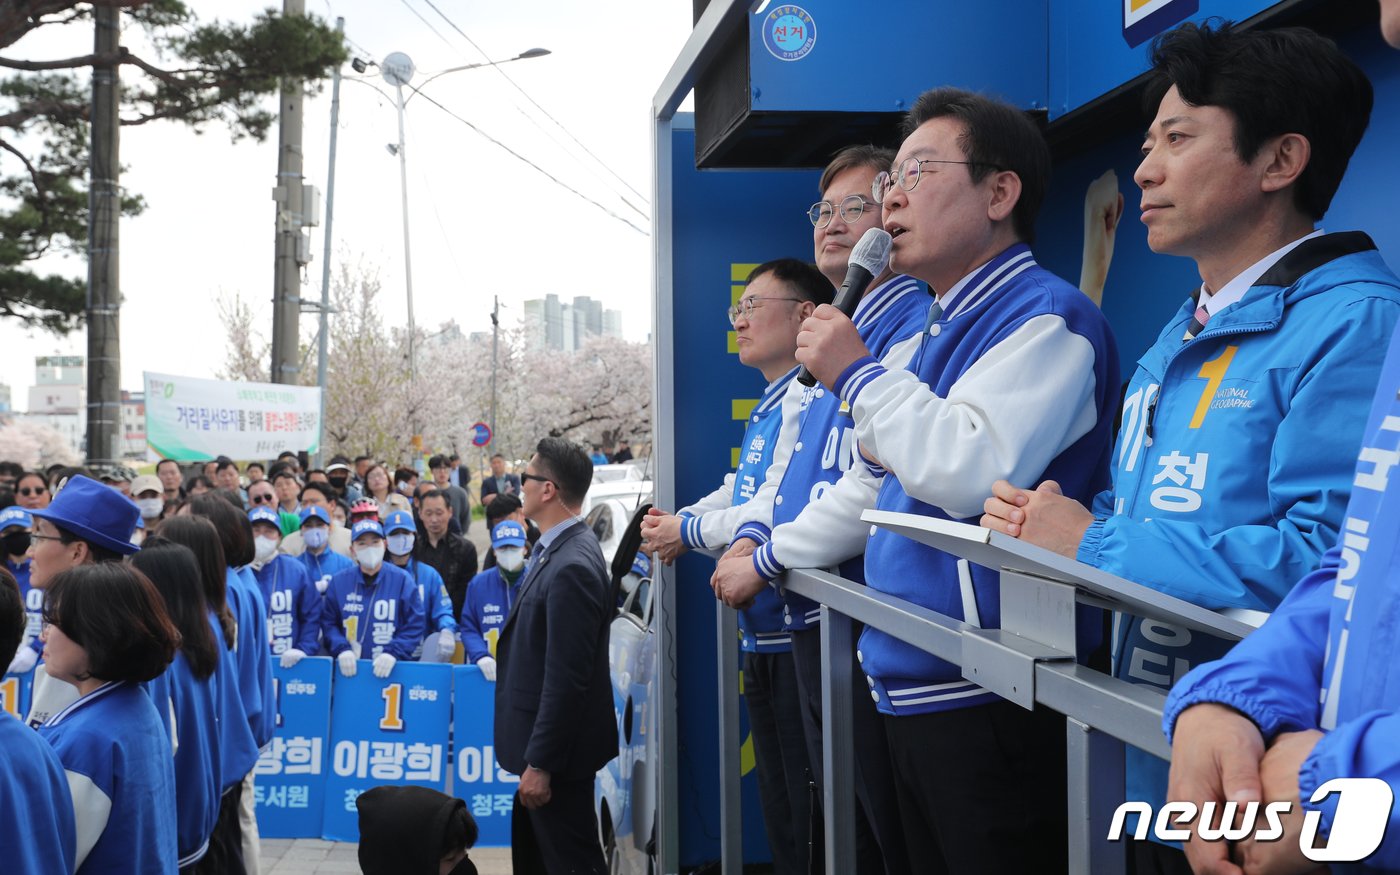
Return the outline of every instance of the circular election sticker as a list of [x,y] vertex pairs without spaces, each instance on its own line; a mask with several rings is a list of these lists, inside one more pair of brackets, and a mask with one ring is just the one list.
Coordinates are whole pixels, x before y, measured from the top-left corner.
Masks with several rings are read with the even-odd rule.
[[786,4],[775,7],[763,21],[763,41],[770,54],[782,61],[798,61],[811,52],[816,40],[816,28],[811,15],[800,6]]

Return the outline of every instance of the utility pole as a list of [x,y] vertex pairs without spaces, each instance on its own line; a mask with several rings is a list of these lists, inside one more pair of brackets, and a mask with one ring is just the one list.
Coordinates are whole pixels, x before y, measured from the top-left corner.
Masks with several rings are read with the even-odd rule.
[[[300,288],[300,267],[309,260],[309,252],[302,231],[304,215],[302,174],[303,168],[302,142],[304,91],[301,80],[288,78],[281,83],[278,166],[277,184],[272,193],[277,206],[276,215],[271,381],[275,383],[296,383],[300,369],[299,344]],[[305,0],[283,0],[283,17],[303,17],[305,12]]]
[[[339,93],[341,78],[340,68],[338,64],[333,75],[328,167],[326,189],[326,210],[320,309],[319,314],[317,383],[321,391],[321,396],[319,417],[321,436],[315,461],[315,467],[323,467],[325,431],[325,416],[327,384],[329,291],[331,265],[332,233],[336,156],[338,133]],[[337,17],[336,28],[338,34],[344,34],[344,17]]]
[[120,9],[113,6],[95,5],[93,11],[95,26],[94,54],[107,60],[94,64],[92,86],[89,201],[89,257],[86,314],[88,332],[86,454],[89,463],[115,464],[121,460],[120,341],[119,223],[121,203],[119,179],[119,109],[120,91],[117,59],[120,49]]
[[495,441],[496,429],[497,387],[497,364],[499,321],[499,303],[498,296],[493,295],[493,307],[491,318],[493,328],[492,351],[491,396],[490,425],[493,443]]

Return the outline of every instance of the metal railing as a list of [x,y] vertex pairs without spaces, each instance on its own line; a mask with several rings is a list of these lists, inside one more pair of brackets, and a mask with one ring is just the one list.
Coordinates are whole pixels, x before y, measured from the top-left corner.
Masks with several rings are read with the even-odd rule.
[[[826,572],[806,569],[788,571],[784,587],[821,604],[823,767],[822,805],[825,824],[826,872],[847,873],[857,870],[854,855],[854,773],[852,723],[853,622],[858,621],[961,667],[964,677],[1028,709],[1039,703],[1066,716],[1068,836],[1068,871],[1101,875],[1124,871],[1124,846],[1106,840],[1113,813],[1124,800],[1124,744],[1129,744],[1167,760],[1171,752],[1159,726],[1166,695],[1154,688],[1135,685],[1079,664],[1075,656],[1075,606],[1114,607],[1114,602],[1048,575],[1001,569],[1001,629],[981,629]],[[720,604],[716,621],[720,685],[721,860],[724,873],[742,872],[742,839],[739,812],[738,665],[735,612]],[[1201,609],[1127,583],[1128,597],[1145,596],[1155,602],[1149,611],[1134,611],[1159,620],[1202,628]],[[1251,626],[1224,618],[1208,624],[1208,632],[1238,639]]]

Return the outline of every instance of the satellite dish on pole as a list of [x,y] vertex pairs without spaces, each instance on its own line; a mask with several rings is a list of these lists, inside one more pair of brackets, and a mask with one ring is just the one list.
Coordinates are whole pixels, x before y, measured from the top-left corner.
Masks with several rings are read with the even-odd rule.
[[400,87],[408,85],[414,75],[416,69],[413,61],[407,54],[400,52],[393,52],[388,55],[380,65],[381,73],[384,80],[395,87]]

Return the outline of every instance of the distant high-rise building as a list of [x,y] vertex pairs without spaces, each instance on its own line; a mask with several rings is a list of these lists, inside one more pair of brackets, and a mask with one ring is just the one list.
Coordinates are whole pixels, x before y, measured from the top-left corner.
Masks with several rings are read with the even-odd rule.
[[590,336],[621,336],[621,315],[619,311],[604,311],[602,302],[587,296],[575,296],[571,303],[563,303],[556,294],[547,294],[544,298],[527,300],[524,305],[525,323],[529,348],[534,349],[546,348],[563,351],[571,351],[581,348]]

